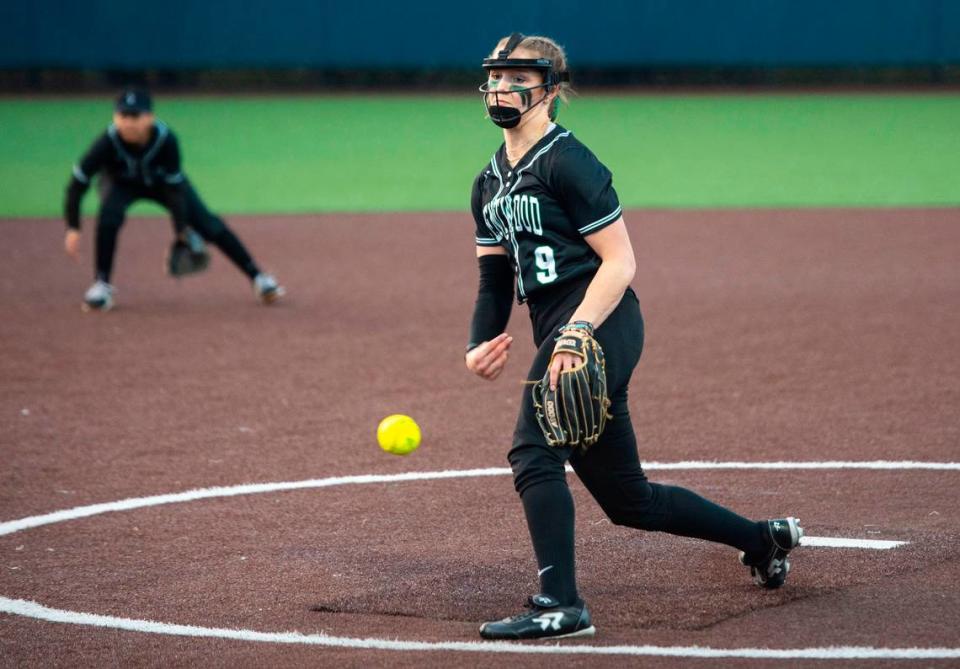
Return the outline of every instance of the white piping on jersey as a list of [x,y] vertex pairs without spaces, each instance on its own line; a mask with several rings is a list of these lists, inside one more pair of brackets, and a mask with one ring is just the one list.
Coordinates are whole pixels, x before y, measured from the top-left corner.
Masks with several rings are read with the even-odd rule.
[[80,182],[84,184],[89,184],[89,178],[81,169],[78,165],[74,165],[72,172],[74,177]]
[[[495,208],[489,208],[493,221],[487,219],[486,214],[484,217],[485,222],[493,234],[495,239],[499,236],[502,239],[509,239],[509,225],[504,225],[499,216],[499,212]],[[500,196],[505,184],[496,162],[496,154],[491,160],[492,170],[500,185],[497,191],[490,202],[496,201]]]
[[[490,162],[492,170],[500,183],[500,187],[495,195],[493,199],[499,198],[504,185],[503,179],[496,161],[496,154],[494,154]],[[494,230],[488,223],[487,227],[493,232],[495,236],[491,238],[485,238],[475,237],[477,241],[493,242],[498,243],[496,237],[497,233],[506,238],[505,230],[511,226],[507,225],[501,230]],[[544,133],[544,137],[548,135],[557,127],[555,123],[551,122]],[[550,148],[559,136],[553,142],[535,155],[530,162],[531,165],[541,153]],[[520,176],[520,172],[529,167],[529,164],[517,172],[518,177],[517,182],[514,187],[519,184]],[[570,134],[568,130],[566,135]],[[496,214],[499,212],[493,212]]]
[[[548,152],[557,141],[570,135],[570,130],[559,134],[548,144],[536,153],[527,164],[515,171],[515,175],[516,179],[513,185],[507,192],[506,197],[509,198],[520,182],[524,171],[529,169],[536,161],[539,157]],[[527,297],[523,287],[522,276],[522,269],[519,262],[519,251],[512,225],[509,225],[510,236],[514,246],[518,269],[518,292],[523,297]]]
[[[516,240],[513,229],[512,222],[508,220],[505,225],[501,222],[499,214],[499,207],[491,207],[490,209],[496,218],[498,223],[502,226],[501,235],[508,239],[514,251],[514,258],[516,259],[517,273],[517,282],[518,294],[521,296],[525,295],[523,284],[522,269],[519,262],[519,246]],[[496,162],[496,154],[494,154],[491,163],[494,173],[500,183],[498,190],[491,202],[496,201],[503,189],[505,184]]]
[[[475,236],[476,243],[479,245],[490,246],[499,245],[500,243],[496,237],[497,231],[492,230],[491,226],[487,220],[486,215],[482,212],[484,219],[484,223],[489,230],[494,233],[494,237],[483,237]],[[496,169],[495,162],[495,154],[491,161],[491,166],[495,172]],[[485,173],[489,175],[490,171]],[[501,182],[501,190],[502,188],[502,180]]]
[[185,178],[182,172],[178,172],[172,175],[168,175],[163,179],[169,184],[174,184],[183,182]]
[[[155,125],[158,131],[158,135],[153,144],[141,159],[141,168],[145,184],[148,186],[152,185],[152,181],[147,170],[148,164],[159,150],[169,133],[167,126],[162,121],[157,121]],[[136,177],[137,171],[137,160],[127,151],[118,135],[118,131],[115,124],[111,124],[108,128],[107,133],[118,152],[127,164],[128,173],[131,178]]]
[[618,206],[613,212],[604,217],[582,227],[577,230],[583,235],[613,220],[622,213],[622,207]]
[[127,163],[127,171],[130,177],[136,177],[136,161],[126,150],[122,142],[118,136],[118,132],[115,124],[111,124],[107,131],[108,135],[121,157]]
[[169,133],[167,126],[163,123],[158,121],[154,124],[158,131],[158,134],[155,142],[142,158],[141,168],[145,184],[150,187],[153,183],[148,170],[149,163],[155,156],[165,141]]

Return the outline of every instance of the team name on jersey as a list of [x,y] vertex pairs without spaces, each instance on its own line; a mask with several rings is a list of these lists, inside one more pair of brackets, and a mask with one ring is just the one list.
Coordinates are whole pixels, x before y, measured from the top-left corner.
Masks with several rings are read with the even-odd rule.
[[540,213],[540,206],[538,198],[526,194],[521,195],[510,195],[495,197],[483,207],[484,218],[489,228],[499,231],[505,236],[510,228],[515,232],[525,231],[542,237],[543,231]]

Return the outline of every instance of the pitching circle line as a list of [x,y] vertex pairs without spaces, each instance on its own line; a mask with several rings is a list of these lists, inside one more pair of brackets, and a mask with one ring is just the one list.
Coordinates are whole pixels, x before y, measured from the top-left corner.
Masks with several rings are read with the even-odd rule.
[[[343,637],[324,634],[302,634],[295,632],[267,632],[183,625],[94,614],[53,608],[34,602],[0,596],[0,612],[53,622],[110,628],[154,634],[349,648],[398,651],[446,651],[527,654],[653,656],[715,658],[804,659],[960,659],[960,648],[881,648],[860,646],[781,649],[759,648],[719,648],[692,646],[623,645],[619,646],[559,645],[530,645],[502,642],[432,642]],[[511,473],[507,468],[482,469],[334,477],[291,482],[252,484],[191,490],[186,492],[128,499],[79,507],[0,523],[0,537],[31,528],[111,512],[220,497],[346,485],[507,475]],[[869,463],[834,463],[835,467],[824,467],[825,463],[653,463],[647,464],[647,469],[777,469],[800,468],[915,469],[960,469],[960,463],[878,462]]]

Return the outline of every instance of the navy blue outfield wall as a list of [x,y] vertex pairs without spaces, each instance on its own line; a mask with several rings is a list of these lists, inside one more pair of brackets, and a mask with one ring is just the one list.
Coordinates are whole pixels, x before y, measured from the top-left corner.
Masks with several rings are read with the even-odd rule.
[[585,1],[563,0],[486,3],[427,0],[421,2],[290,0],[167,0],[159,3],[112,0],[12,0],[0,3],[0,69],[53,68],[105,70],[223,68],[474,68],[499,37],[513,30],[551,35],[567,47],[574,67],[715,66],[790,67],[829,66],[919,66],[960,64],[960,0],[643,0]]

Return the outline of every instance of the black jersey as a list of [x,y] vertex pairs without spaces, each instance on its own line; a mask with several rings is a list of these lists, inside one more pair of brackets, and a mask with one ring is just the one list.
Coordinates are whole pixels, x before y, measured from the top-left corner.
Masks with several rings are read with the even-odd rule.
[[472,208],[476,224],[476,244],[482,246],[504,246],[512,260],[516,275],[518,300],[536,299],[538,292],[595,271],[601,260],[583,238],[619,220],[621,210],[609,170],[568,130],[556,125],[511,168],[507,162],[503,144],[474,182]]
[[150,189],[160,187],[176,187],[184,184],[185,178],[181,170],[181,159],[177,138],[164,122],[155,121],[150,140],[143,146],[130,145],[121,139],[115,125],[111,124],[94,142],[90,148],[73,168],[73,176],[68,190],[66,206],[66,218],[69,226],[75,228],[79,226],[80,199],[88,187],[94,175],[102,171],[113,181]]

